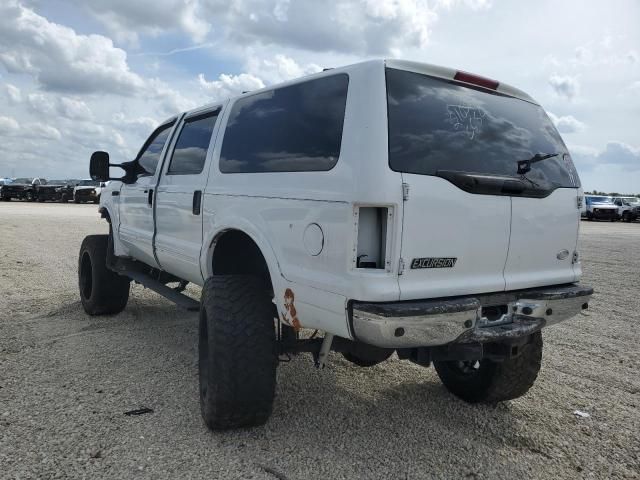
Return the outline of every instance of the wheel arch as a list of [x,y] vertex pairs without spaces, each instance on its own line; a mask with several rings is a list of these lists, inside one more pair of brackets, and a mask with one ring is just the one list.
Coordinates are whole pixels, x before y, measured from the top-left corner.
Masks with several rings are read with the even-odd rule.
[[[265,273],[260,271],[260,266],[254,263],[263,261],[267,271],[268,277],[275,293],[285,280],[274,251],[267,239],[256,230],[247,225],[238,224],[234,222],[217,228],[206,236],[203,245],[203,250],[201,256],[201,270],[205,280],[216,273]],[[240,257],[238,253],[245,253],[247,257]],[[250,248],[255,248],[255,252],[251,252]],[[224,264],[220,266],[220,260],[223,260]],[[252,263],[254,268],[250,268]]]

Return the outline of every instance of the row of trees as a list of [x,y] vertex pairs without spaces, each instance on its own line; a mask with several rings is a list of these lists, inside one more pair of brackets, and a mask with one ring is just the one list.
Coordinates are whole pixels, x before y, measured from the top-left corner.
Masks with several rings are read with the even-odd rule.
[[606,196],[614,196],[631,197],[640,197],[640,194],[621,194],[617,192],[612,192],[608,193],[601,191],[593,190],[592,192],[586,191],[585,194],[593,195]]

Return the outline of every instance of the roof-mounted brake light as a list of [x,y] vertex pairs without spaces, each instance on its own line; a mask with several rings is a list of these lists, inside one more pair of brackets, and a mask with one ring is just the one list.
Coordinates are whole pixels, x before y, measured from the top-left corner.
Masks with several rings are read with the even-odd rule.
[[461,71],[457,71],[454,77],[454,81],[455,80],[476,85],[486,88],[496,90],[499,84],[497,81],[487,78],[465,72]]

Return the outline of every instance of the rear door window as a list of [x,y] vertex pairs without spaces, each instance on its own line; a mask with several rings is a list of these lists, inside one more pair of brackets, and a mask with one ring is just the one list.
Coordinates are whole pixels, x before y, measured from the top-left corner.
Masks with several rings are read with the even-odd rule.
[[219,165],[222,173],[261,172],[327,171],[334,167],[340,154],[343,125],[349,77],[345,74],[338,74],[288,86],[242,98],[235,102],[230,113],[222,145]]
[[[554,126],[542,108],[532,103],[495,92],[474,88],[412,72],[388,68],[386,72],[389,140],[389,165],[395,171],[426,175],[437,175],[441,172],[460,172],[511,177],[525,181],[529,189],[553,190],[558,187],[579,187],[578,177],[566,147]],[[554,157],[530,164],[530,169],[526,174],[518,173],[518,161],[531,159],[535,154],[559,153]]]

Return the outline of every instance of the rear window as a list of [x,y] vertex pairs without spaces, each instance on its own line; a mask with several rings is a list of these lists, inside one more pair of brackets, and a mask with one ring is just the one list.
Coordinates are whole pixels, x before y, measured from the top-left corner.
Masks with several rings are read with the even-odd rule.
[[349,76],[345,74],[338,74],[285,87],[239,99],[233,106],[227,125],[220,156],[220,170],[224,173],[320,171],[330,170],[336,165],[340,152]]
[[[530,187],[546,190],[562,187],[579,187],[579,180],[567,149],[554,126],[542,108],[536,105],[519,99],[466,86],[416,73],[387,68],[386,72],[389,140],[389,164],[394,171],[437,176],[438,172],[447,171],[503,176],[526,180]],[[530,170],[525,174],[518,173],[518,161],[531,159],[535,154],[558,153],[558,156],[530,164]]]

